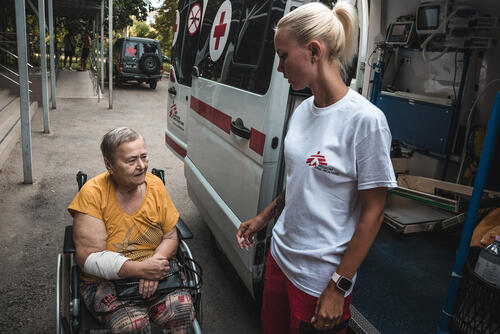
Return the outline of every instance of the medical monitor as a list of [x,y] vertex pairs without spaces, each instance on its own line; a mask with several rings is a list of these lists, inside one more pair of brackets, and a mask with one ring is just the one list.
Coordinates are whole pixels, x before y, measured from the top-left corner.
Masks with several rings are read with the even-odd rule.
[[447,1],[431,1],[427,2],[423,2],[418,6],[416,16],[416,32],[419,34],[445,33],[446,29],[447,5]]
[[408,45],[412,36],[414,23],[410,21],[405,22],[395,22],[390,24],[387,31],[386,44],[390,45],[401,46]]

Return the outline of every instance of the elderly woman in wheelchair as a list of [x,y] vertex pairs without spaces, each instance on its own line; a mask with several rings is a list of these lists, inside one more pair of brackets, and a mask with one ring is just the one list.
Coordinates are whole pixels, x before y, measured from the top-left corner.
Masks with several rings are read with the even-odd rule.
[[148,172],[148,156],[142,136],[130,128],[115,128],[103,136],[101,148],[107,172],[90,179],[67,207],[73,218],[73,240],[76,252],[76,262],[79,269],[79,292],[88,310],[110,333],[151,333],[151,321],[166,333],[192,333],[195,312],[189,290],[181,288],[159,291],[160,287],[174,276],[180,274],[175,257],[179,244],[176,226],[179,215],[161,180]]

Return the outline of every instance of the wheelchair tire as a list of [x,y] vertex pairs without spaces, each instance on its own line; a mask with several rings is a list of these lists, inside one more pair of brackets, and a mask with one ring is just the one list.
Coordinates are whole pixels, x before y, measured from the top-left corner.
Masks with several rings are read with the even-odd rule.
[[[192,302],[196,312],[196,319],[200,327],[201,327],[203,320],[202,300],[202,296],[201,291],[195,291],[191,290],[190,292],[192,297]],[[188,258],[192,258],[192,254],[187,243],[182,239],[179,246],[180,251],[178,254]],[[189,281],[198,283],[200,278],[195,274],[189,270],[185,270],[186,277]],[[189,265],[194,267],[191,268],[196,272],[196,267],[194,262],[189,262],[188,266]]]
[[196,318],[200,326],[201,327],[203,323],[203,310],[202,297],[200,293],[197,297],[196,305],[197,315],[196,313]]
[[60,321],[60,326],[61,334],[71,334],[71,328],[69,324],[69,320],[65,318],[61,318]]
[[57,327],[59,330],[58,334],[60,333],[69,334],[71,333],[70,324],[71,319],[70,304],[70,296],[71,292],[70,288],[71,272],[71,259],[69,254],[60,254],[58,258],[58,268],[57,297],[57,308],[56,312],[58,312],[57,322]]

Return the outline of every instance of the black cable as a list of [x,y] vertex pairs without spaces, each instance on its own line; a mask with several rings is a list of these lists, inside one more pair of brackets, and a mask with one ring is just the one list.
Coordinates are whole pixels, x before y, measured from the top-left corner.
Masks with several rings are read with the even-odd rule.
[[366,62],[370,67],[373,67],[374,64],[372,64],[371,65],[370,60],[373,55],[377,50],[377,48],[375,48],[372,52],[368,58]]

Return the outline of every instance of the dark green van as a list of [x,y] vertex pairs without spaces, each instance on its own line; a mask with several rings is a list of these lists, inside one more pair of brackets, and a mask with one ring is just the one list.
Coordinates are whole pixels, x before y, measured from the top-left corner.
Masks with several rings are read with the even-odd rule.
[[157,81],[160,80],[163,72],[162,57],[159,41],[147,38],[129,37],[118,39],[115,43],[113,49],[113,73],[116,81],[116,85],[119,86],[124,82],[131,81],[136,81],[140,83],[149,83],[150,89],[155,89],[157,85]]

